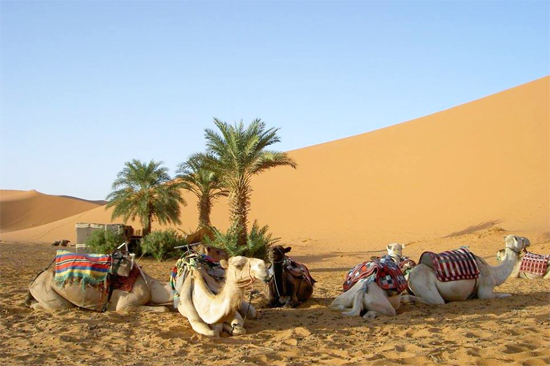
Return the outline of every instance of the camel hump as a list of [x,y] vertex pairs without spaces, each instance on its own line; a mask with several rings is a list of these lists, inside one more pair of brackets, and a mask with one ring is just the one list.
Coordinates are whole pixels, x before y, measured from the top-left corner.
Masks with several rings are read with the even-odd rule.
[[480,272],[475,255],[465,248],[462,248],[454,250],[438,253],[430,252],[424,252],[421,256],[419,262],[432,268],[434,271],[438,280],[442,282],[446,282],[470,279],[478,279]]

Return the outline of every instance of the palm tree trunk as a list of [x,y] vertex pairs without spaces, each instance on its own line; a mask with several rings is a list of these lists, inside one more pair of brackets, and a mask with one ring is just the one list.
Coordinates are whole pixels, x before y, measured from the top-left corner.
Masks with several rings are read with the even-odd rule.
[[249,209],[250,187],[246,184],[240,184],[230,196],[229,198],[230,202],[230,212],[231,228],[238,234],[238,246],[246,246],[247,242],[247,216]]
[[152,221],[153,213],[150,211],[147,217],[147,221],[146,222],[142,222],[143,230],[143,235],[141,236],[145,236],[148,235],[152,230]]
[[197,205],[199,212],[199,229],[202,228],[210,228],[211,226],[210,216],[211,210],[211,205],[212,207],[211,201],[209,197],[205,195],[203,195],[198,202]]

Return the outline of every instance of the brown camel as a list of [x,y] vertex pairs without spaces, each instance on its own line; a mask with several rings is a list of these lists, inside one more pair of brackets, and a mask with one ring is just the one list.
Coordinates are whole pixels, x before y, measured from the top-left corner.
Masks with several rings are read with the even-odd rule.
[[278,245],[271,248],[270,254],[271,260],[271,265],[270,272],[272,272],[272,276],[268,284],[269,294],[269,299],[268,306],[272,307],[288,305],[294,307],[309,299],[313,292],[313,286],[316,281],[312,278],[306,266],[296,262],[285,255],[291,250],[291,247],[284,248],[283,246]]

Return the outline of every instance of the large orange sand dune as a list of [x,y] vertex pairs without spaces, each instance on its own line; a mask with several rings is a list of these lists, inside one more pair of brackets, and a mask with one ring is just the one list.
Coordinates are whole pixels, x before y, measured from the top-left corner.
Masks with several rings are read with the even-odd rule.
[[99,204],[75,198],[55,196],[43,194],[35,191],[0,190],[0,229],[2,233],[26,229],[43,225],[96,208]]
[[[515,232],[529,234],[534,241],[547,241],[549,236],[550,118],[550,78],[546,77],[497,94],[441,112],[394,126],[361,135],[289,152],[299,165],[297,170],[284,167],[270,171],[255,179],[250,218],[269,225],[274,233],[288,243],[309,243],[321,251],[324,246],[351,251],[395,241],[405,242],[454,236],[488,228],[496,225]],[[111,212],[100,207],[78,215],[27,230],[1,232],[4,241],[49,241],[61,238],[74,239],[74,223],[79,222],[110,222]],[[187,196],[189,205],[183,209],[182,228],[186,230],[195,227],[197,215],[194,200]],[[220,201],[213,210],[212,222],[220,228],[227,227],[227,205]]]

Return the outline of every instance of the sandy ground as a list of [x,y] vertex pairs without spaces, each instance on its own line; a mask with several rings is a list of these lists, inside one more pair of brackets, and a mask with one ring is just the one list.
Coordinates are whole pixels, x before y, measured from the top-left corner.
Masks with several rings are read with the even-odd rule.
[[[0,246],[1,287],[0,308],[0,364],[5,365],[222,365],[245,364],[274,365],[353,365],[434,364],[457,365],[550,365],[550,281],[509,279],[496,291],[513,293],[512,298],[451,303],[442,306],[408,305],[402,307],[395,318],[383,317],[371,321],[347,317],[326,308],[340,292],[343,278],[350,266],[383,252],[384,247],[352,253],[328,250],[321,254],[312,255],[307,248],[321,243],[293,245],[294,258],[307,264],[317,282],[312,299],[298,308],[268,309],[264,307],[267,288],[262,284],[254,285],[262,293],[252,301],[259,309],[259,318],[246,323],[248,335],[211,339],[194,333],[185,318],[176,312],[156,314],[148,313],[99,313],[75,309],[56,312],[32,311],[23,305],[27,285],[37,272],[52,260],[56,248],[48,245],[3,242]],[[508,233],[494,228],[473,234],[427,242],[412,242],[404,252],[415,260],[423,250],[450,249],[467,243],[471,250],[495,264],[495,250],[503,246],[502,235]],[[152,260],[142,260],[141,264],[148,273],[159,279],[166,279],[175,260],[159,263]],[[550,252],[550,242],[534,243],[531,248],[533,252]]]

